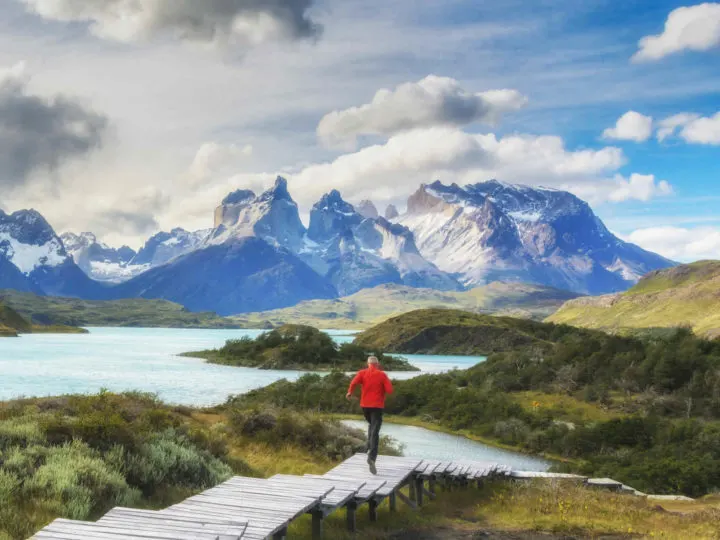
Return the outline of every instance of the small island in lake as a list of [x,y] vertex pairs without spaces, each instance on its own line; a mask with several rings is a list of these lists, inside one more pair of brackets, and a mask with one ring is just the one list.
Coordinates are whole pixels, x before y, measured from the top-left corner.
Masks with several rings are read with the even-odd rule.
[[420,371],[405,359],[384,355],[378,351],[371,351],[353,343],[336,344],[329,335],[315,328],[301,325],[285,325],[271,331],[263,333],[255,339],[247,337],[235,340],[228,340],[221,349],[185,353],[181,356],[204,358],[210,363],[266,369],[328,371],[337,370],[352,371],[362,368],[369,353],[377,356],[383,368],[388,371]]

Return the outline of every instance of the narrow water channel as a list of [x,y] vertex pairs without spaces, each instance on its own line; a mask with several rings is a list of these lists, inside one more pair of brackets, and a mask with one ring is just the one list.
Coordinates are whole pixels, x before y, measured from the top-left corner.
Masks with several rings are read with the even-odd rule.
[[[464,437],[428,430],[428,429],[385,422],[382,428],[382,434],[391,437],[403,445],[403,452],[405,456],[444,460],[464,460],[491,461],[506,465],[518,470],[537,471],[547,471],[551,465],[549,461],[539,458],[497,448]],[[368,425],[363,421],[345,420],[342,423],[351,427],[366,430]]]

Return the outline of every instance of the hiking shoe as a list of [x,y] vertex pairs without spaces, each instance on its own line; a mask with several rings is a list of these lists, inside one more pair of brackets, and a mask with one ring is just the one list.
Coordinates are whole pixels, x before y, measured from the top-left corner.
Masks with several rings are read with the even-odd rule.
[[375,462],[372,458],[368,457],[367,461],[371,474],[376,475],[377,473]]

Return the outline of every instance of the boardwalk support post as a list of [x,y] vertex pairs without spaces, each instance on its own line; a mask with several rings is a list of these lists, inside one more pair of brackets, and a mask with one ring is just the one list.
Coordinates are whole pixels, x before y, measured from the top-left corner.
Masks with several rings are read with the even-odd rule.
[[429,493],[434,497],[436,493],[436,477],[432,474],[429,479]]
[[313,540],[321,540],[323,535],[323,526],[324,514],[322,510],[317,509],[312,511],[312,536]]
[[398,491],[397,493],[397,497],[405,504],[410,507],[414,509],[417,509],[417,504],[402,493],[402,492]]
[[418,501],[417,500],[416,487],[414,480],[414,479],[411,478],[408,483],[409,489],[409,499],[414,502]]
[[397,509],[397,496],[395,491],[394,491],[389,495],[388,499],[389,505],[389,510],[394,513]]
[[415,486],[416,499],[418,506],[422,506],[423,502],[424,486],[424,481],[422,477],[418,475],[418,476],[414,478]]
[[346,506],[346,516],[347,528],[349,532],[355,532],[357,527],[356,526],[356,517],[357,503],[354,501],[349,501]]
[[369,500],[369,518],[371,522],[376,522],[378,518],[377,513],[378,503],[377,499],[373,498]]
[[285,540],[285,539],[287,535],[287,528],[284,528],[273,535],[273,540]]

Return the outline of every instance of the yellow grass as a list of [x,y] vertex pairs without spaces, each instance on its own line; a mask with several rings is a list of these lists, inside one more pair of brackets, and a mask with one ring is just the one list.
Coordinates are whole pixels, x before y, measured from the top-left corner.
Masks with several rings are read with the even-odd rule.
[[537,482],[537,483],[497,486],[489,501],[479,504],[474,511],[475,516],[496,527],[511,530],[533,530],[573,534],[581,532],[590,536],[599,536],[603,534],[618,534],[637,535],[648,538],[687,539],[720,538],[720,508],[700,503],[685,503],[686,513],[669,512],[655,502],[630,495],[621,495],[560,482]]
[[[369,522],[366,506],[357,514],[358,532],[354,537],[345,531],[344,512],[336,512],[327,519],[325,525],[326,537],[335,540],[350,540],[356,538],[372,540],[389,540],[401,532],[419,534],[423,531],[433,531],[452,537],[451,532],[496,531],[552,533],[587,538],[598,538],[608,535],[624,537],[659,538],[674,540],[720,538],[720,511],[717,506],[699,503],[684,503],[685,513],[670,512],[662,509],[654,502],[629,495],[614,494],[570,484],[541,482],[524,484],[498,482],[479,490],[474,488],[460,491],[446,492],[439,491],[437,499],[423,506],[420,511],[413,511],[398,501],[398,513],[390,513],[386,502],[380,507],[378,523]],[[292,525],[289,532],[294,539],[311,539],[309,519],[303,519]]]
[[529,411],[544,412],[551,411],[557,420],[579,423],[606,421],[623,416],[621,412],[604,408],[598,405],[586,402],[565,394],[550,394],[533,391],[526,391],[509,394],[515,401]]

